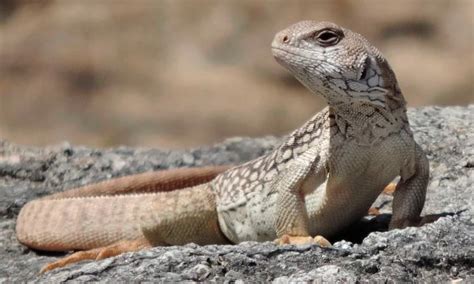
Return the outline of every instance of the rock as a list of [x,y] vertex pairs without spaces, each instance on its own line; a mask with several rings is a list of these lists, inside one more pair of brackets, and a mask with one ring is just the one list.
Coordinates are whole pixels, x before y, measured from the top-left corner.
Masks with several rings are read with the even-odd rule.
[[416,139],[429,156],[431,168],[431,176],[423,215],[443,216],[437,220],[418,228],[385,231],[391,213],[391,196],[381,196],[375,203],[383,213],[375,218],[368,216],[336,238],[333,248],[322,248],[315,246],[277,246],[272,243],[247,242],[237,245],[219,245],[200,246],[193,244],[176,247],[159,247],[95,262],[83,262],[41,275],[37,274],[41,266],[56,259],[62,254],[49,254],[31,251],[18,243],[14,233],[15,219],[20,209],[27,201],[44,195],[108,178],[141,172],[175,167],[241,163],[266,153],[278,144],[279,139],[271,137],[257,139],[234,138],[215,145],[196,149],[176,151],[124,147],[100,150],[64,144],[44,148],[16,145],[3,140],[0,144],[0,282],[34,281],[57,282],[69,280],[86,281],[201,281],[236,282],[261,281],[279,283],[308,281],[353,283],[367,281],[385,282],[389,280],[399,282],[442,282],[463,280],[466,284],[474,280],[473,260],[474,252],[473,231],[474,137],[474,105],[466,107],[427,107],[408,110]]

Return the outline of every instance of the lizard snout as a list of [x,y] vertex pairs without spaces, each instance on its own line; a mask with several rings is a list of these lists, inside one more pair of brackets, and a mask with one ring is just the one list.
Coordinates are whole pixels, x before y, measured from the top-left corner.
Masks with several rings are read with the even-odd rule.
[[272,42],[272,49],[276,48],[280,48],[285,45],[289,43],[290,43],[290,36],[286,30],[285,30],[276,34]]
[[285,30],[276,34],[271,44],[273,57],[281,64],[286,65],[284,60],[282,59],[287,56],[287,52],[286,50],[289,43],[290,45],[291,39],[289,33]]

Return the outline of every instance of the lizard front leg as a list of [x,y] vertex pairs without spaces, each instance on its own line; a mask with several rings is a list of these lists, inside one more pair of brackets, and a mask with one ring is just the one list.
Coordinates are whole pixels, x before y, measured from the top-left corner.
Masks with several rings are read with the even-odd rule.
[[[272,186],[272,190],[276,191],[278,195],[277,202],[277,213],[275,223],[275,228],[278,238],[275,242],[279,244],[299,244],[312,243],[316,242],[322,246],[330,246],[330,244],[323,236],[317,236],[313,239],[309,233],[309,220],[304,201],[305,193],[303,184],[307,182],[310,176],[318,178],[322,176],[322,172],[325,172],[325,161],[320,154],[318,149],[310,148],[299,157],[290,163],[275,180]],[[318,180],[316,183],[322,181]]]
[[419,215],[423,209],[429,176],[429,163],[420,146],[416,144],[415,155],[415,171],[413,175],[406,179],[402,176],[398,184],[394,194],[393,207],[393,216],[388,229],[401,228],[409,226],[419,225],[422,220]]

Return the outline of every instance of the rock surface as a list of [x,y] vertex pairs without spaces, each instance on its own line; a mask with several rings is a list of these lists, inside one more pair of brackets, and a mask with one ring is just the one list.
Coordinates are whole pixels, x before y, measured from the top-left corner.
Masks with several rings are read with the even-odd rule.
[[271,150],[280,140],[272,137],[256,139],[235,138],[216,145],[192,150],[172,151],[123,147],[114,149],[100,150],[66,144],[43,148],[16,145],[5,141],[0,143],[0,282],[29,280],[45,282],[70,280],[87,281],[183,280],[206,281],[246,280],[285,283],[289,281],[356,282],[393,280],[402,282],[409,281],[433,282],[455,280],[462,280],[466,283],[474,280],[473,202],[474,176],[474,105],[466,107],[428,107],[408,110],[416,139],[427,153],[431,164],[431,178],[423,214],[441,216],[437,221],[418,228],[380,232],[385,230],[391,211],[391,196],[381,196],[375,203],[383,214],[375,218],[365,218],[337,238],[333,248],[325,249],[315,246],[276,246],[271,243],[244,243],[232,246],[199,246],[192,244],[180,247],[160,247],[140,252],[124,254],[117,257],[97,262],[84,262],[42,275],[37,274],[41,266],[61,256],[31,251],[19,244],[16,240],[14,232],[15,220],[20,208],[29,200],[54,192],[108,178],[146,171],[177,167],[186,167],[216,164],[239,163],[259,156]]

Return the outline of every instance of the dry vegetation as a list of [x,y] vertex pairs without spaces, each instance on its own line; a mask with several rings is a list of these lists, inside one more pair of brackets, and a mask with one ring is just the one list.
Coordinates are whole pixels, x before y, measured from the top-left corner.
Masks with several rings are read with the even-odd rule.
[[296,127],[323,106],[323,101],[311,95],[272,60],[269,45],[274,33],[289,24],[302,19],[331,20],[366,35],[388,57],[398,75],[400,83],[411,106],[439,104],[465,104],[473,101],[473,1],[404,0],[400,1],[288,1],[284,0],[264,1],[151,1],[94,0],[74,1],[33,1],[1,0],[0,5],[0,137],[18,143],[38,145],[56,143],[67,140],[75,144],[106,146],[121,144],[151,146],[179,147],[210,143],[230,136],[282,134]]

